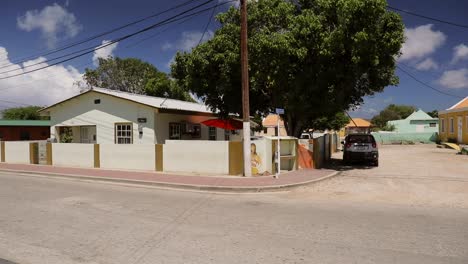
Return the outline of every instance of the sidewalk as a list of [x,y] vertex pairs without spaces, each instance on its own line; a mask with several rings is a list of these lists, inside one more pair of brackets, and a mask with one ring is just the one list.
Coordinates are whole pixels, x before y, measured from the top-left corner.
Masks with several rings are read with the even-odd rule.
[[181,175],[162,173],[114,170],[62,167],[39,165],[0,163],[0,171],[9,171],[53,177],[62,177],[75,179],[88,180],[108,181],[113,182],[172,188],[227,192],[252,192],[273,191],[283,190],[319,181],[334,176],[338,172],[331,170],[317,170],[311,169],[294,171],[281,174],[277,180],[271,176],[264,176],[248,178],[243,177],[227,176],[218,177],[214,176],[203,176]]

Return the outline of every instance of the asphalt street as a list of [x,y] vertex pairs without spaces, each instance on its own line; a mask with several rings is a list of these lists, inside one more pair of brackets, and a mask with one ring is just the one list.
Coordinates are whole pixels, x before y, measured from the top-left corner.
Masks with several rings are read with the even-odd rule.
[[35,177],[11,173],[0,173],[0,258],[20,264],[67,263],[276,263],[445,263],[468,263],[468,210],[459,208],[425,207],[376,203],[315,199],[311,196],[297,197],[277,193],[263,194],[221,194],[201,193],[121,186],[111,184]]

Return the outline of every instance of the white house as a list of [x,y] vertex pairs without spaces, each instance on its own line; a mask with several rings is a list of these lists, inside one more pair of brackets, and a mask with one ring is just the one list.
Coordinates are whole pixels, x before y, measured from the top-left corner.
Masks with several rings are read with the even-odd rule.
[[208,119],[216,118],[215,114],[205,105],[177,100],[133,94],[119,91],[98,88],[94,88],[80,94],[40,110],[41,114],[50,116],[51,126],[51,138],[55,138],[59,142],[110,144],[164,144],[167,139],[200,140],[240,140],[241,133],[234,133],[220,129],[206,126],[200,123]]

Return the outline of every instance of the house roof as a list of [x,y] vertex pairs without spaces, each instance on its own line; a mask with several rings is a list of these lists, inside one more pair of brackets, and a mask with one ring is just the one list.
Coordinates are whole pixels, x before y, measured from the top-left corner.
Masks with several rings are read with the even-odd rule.
[[468,107],[468,97],[466,97],[451,107],[446,110],[448,110],[459,109]]
[[[276,114],[269,114],[268,116],[263,119],[262,124],[265,127],[277,127],[278,117],[278,115]],[[284,122],[281,118],[280,121],[280,127],[284,126]]]
[[439,118],[434,118],[429,115],[425,112],[423,110],[419,109],[419,110],[414,112],[405,119],[408,120],[436,120]]
[[151,107],[159,109],[165,109],[196,112],[205,113],[214,113],[206,105],[198,103],[188,102],[180,100],[163,98],[130,93],[114,90],[99,88],[95,88],[95,87],[85,92],[64,100],[54,104],[39,111],[42,112],[47,110],[59,104],[87,93],[94,92],[108,95],[126,100],[145,105]]
[[0,120],[0,127],[3,126],[41,126],[46,127],[50,126],[50,120],[2,120],[4,119]]
[[347,127],[371,127],[371,123],[368,121],[364,119],[360,118],[352,118],[346,126]]

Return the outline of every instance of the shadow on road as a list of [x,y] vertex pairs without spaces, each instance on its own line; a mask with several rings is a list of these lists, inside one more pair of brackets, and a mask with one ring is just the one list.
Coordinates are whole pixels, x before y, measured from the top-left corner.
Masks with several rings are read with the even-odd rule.
[[14,262],[13,262],[0,258],[0,264],[18,264]]
[[373,169],[377,167],[364,163],[360,163],[358,162],[346,165],[344,164],[342,159],[335,158],[331,158],[325,165],[324,168],[339,171],[348,171],[356,169]]

